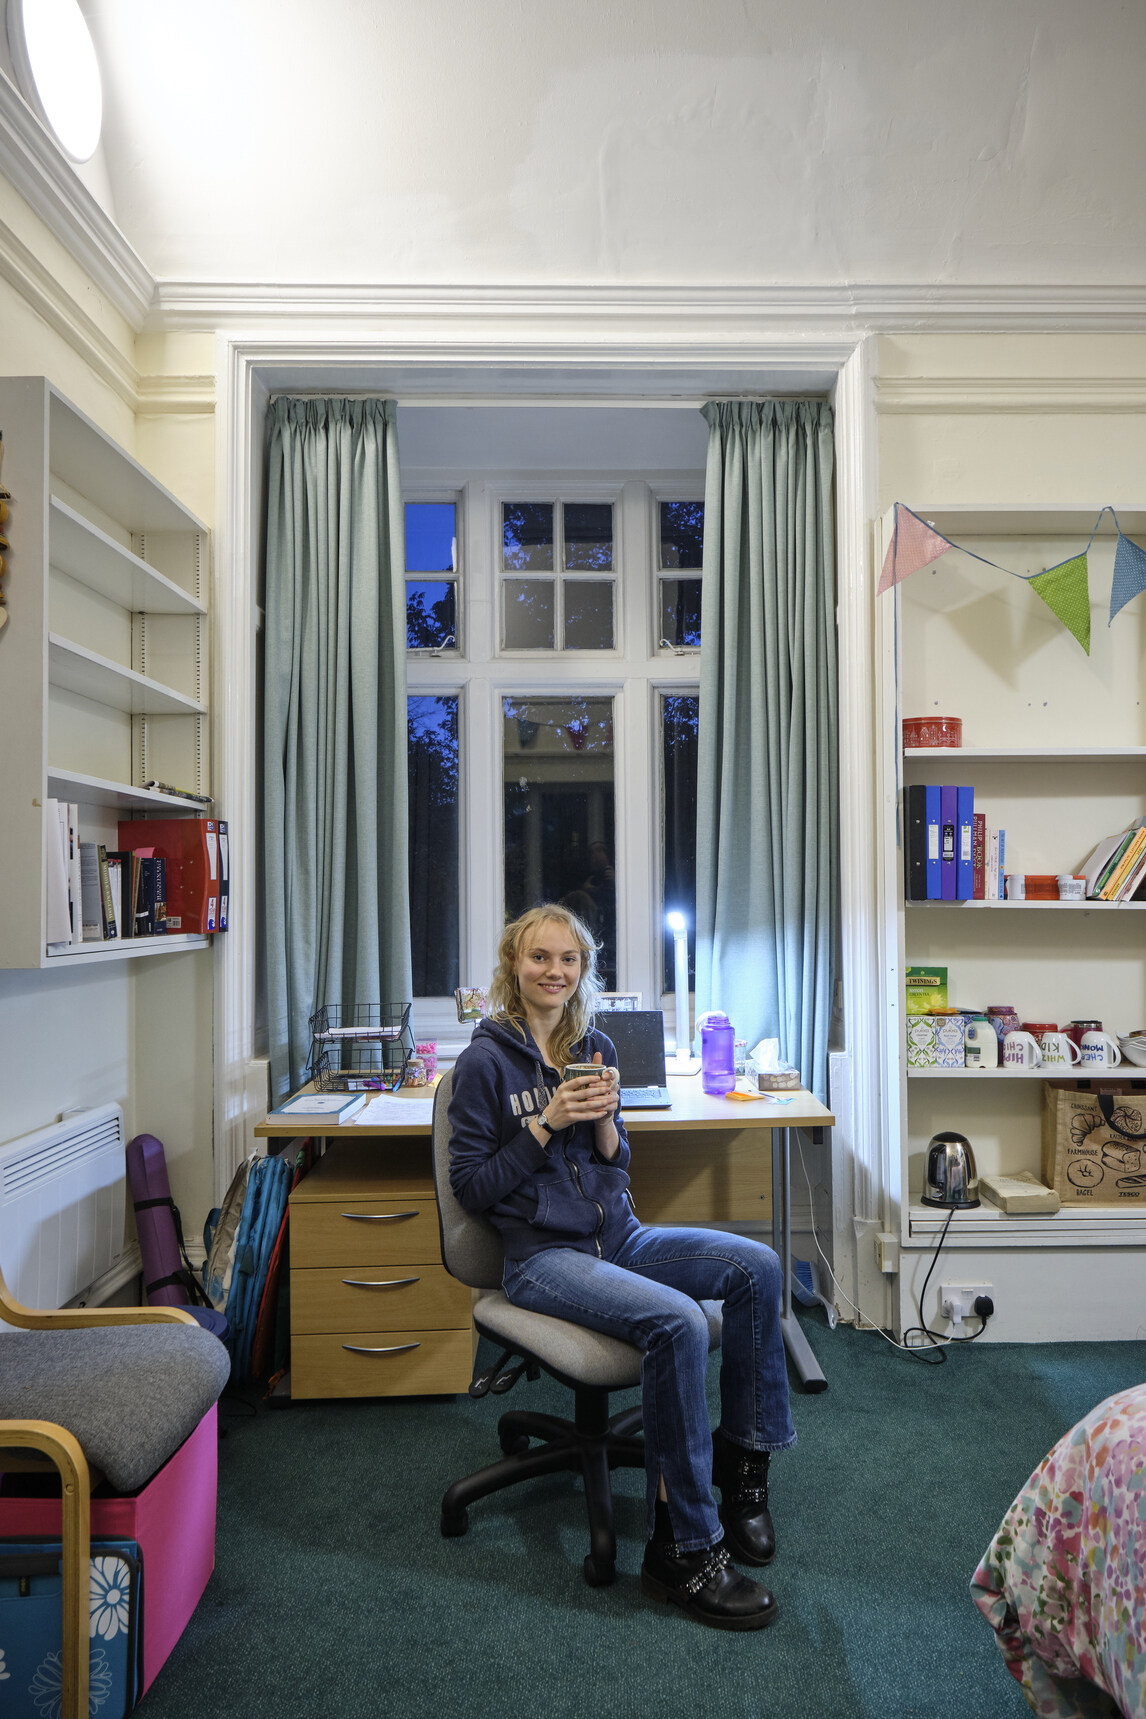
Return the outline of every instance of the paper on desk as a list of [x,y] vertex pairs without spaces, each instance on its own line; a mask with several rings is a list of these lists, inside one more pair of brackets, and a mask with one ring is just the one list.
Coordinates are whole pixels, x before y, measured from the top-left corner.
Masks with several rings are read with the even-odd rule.
[[346,1127],[404,1124],[415,1126],[430,1124],[432,1120],[433,1106],[433,1095],[423,1098],[404,1097],[396,1094],[380,1094],[370,1100]]

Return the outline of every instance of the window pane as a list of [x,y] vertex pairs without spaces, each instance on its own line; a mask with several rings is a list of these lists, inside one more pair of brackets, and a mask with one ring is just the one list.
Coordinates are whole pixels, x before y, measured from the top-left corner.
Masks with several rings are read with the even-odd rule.
[[660,503],[660,568],[700,569],[702,564],[703,520],[704,508],[703,501],[677,501]]
[[701,581],[697,579],[661,579],[660,584],[660,641],[675,647],[699,646],[701,642]]
[[456,571],[456,509],[454,503],[406,503],[405,508],[405,566],[408,571],[421,572]]
[[413,996],[448,996],[459,984],[459,931],[458,700],[457,696],[407,698],[408,717],[409,879]]
[[509,649],[554,649],[554,582],[550,580],[523,579],[516,580],[506,579],[503,587],[504,609],[504,646]]
[[602,947],[597,961],[607,989],[617,989],[614,820],[613,699],[507,699],[503,701],[505,908],[509,920],[541,901],[559,901],[581,916]]
[[608,650],[613,648],[613,581],[567,580],[562,583],[565,619],[564,644],[567,650]]
[[452,581],[435,582],[406,580],[406,595],[407,649],[452,648],[456,642],[456,584]]
[[[665,696],[662,701],[662,721],[664,910],[682,912],[689,928],[689,983],[692,988],[695,976],[695,955],[697,752],[699,697],[695,695]],[[664,940],[664,990],[674,989],[674,939],[666,929]]]
[[564,534],[564,565],[567,570],[611,570],[613,566],[613,529],[611,504],[565,503],[563,512]]
[[553,506],[549,503],[507,503],[503,504],[503,564],[506,569],[547,571],[553,569]]

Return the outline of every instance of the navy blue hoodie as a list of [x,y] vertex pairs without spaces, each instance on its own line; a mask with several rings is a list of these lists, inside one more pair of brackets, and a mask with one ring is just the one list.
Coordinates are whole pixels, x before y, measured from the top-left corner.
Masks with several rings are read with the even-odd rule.
[[[524,1036],[510,1024],[482,1019],[455,1065],[449,1115],[451,1127],[450,1179],[453,1190],[465,1210],[487,1217],[501,1232],[507,1259],[521,1260],[550,1247],[568,1247],[609,1259],[629,1233],[638,1227],[628,1192],[629,1145],[619,1111],[614,1115],[620,1142],[617,1156],[607,1161],[596,1152],[594,1124],[578,1123],[556,1134],[543,1146],[528,1124],[545,1107],[559,1083],[559,1072],[544,1064],[528,1027]],[[605,1065],[616,1065],[615,1048],[604,1034],[594,1029],[571,1051],[569,1061],[589,1061],[600,1050]]]

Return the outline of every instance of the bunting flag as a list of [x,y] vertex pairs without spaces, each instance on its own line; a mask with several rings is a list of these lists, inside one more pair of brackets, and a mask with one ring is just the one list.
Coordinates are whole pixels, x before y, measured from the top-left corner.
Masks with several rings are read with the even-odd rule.
[[954,546],[935,531],[903,504],[896,502],[894,506],[894,526],[891,541],[886,552],[877,594],[882,593],[947,552]]
[[1115,554],[1108,625],[1123,607],[1146,588],[1146,552],[1119,531]]
[[1043,572],[1028,581],[1031,587],[1078,640],[1088,655],[1090,650],[1090,615],[1087,552],[1078,555]]

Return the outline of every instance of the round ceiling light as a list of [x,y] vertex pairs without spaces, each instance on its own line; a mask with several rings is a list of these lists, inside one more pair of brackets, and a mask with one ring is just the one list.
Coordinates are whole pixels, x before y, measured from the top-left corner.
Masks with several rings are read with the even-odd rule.
[[21,89],[67,154],[76,162],[88,161],[98,145],[102,121],[102,86],[93,41],[77,0],[7,0],[9,40]]

